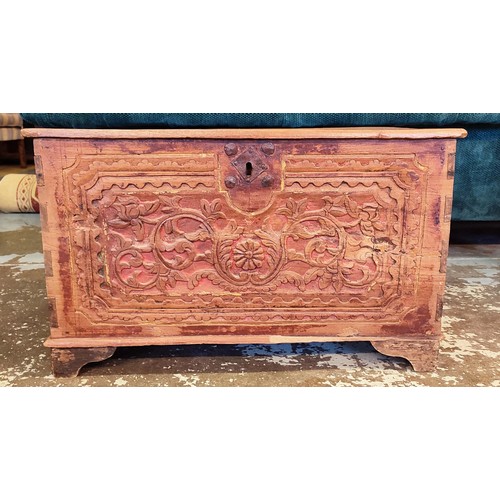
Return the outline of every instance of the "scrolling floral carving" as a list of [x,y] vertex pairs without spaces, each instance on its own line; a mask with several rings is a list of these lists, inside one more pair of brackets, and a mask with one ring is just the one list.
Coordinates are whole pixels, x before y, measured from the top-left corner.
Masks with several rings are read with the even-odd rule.
[[138,194],[131,196],[116,196],[103,210],[104,221],[108,228],[108,237],[113,242],[108,253],[111,282],[118,281],[124,290],[156,290],[162,292],[175,289],[181,281],[191,290],[200,286],[205,279],[226,290],[237,291],[243,286],[256,290],[275,290],[281,284],[288,283],[302,291],[311,286],[353,296],[357,294],[362,302],[373,291],[393,280],[389,271],[397,272],[399,241],[382,236],[377,239],[377,233],[387,235],[388,214],[393,211],[396,203],[387,193],[367,196],[364,200],[356,201],[356,197],[346,193],[334,197],[326,196],[315,202],[302,199],[287,198],[260,227],[245,226],[227,218],[220,199],[201,199],[197,208],[187,207],[179,196],[144,195]]

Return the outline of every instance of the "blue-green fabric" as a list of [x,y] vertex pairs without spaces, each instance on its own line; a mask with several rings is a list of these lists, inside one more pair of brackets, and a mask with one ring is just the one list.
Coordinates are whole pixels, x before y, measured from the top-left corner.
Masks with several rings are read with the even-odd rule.
[[22,113],[25,124],[39,127],[58,128],[249,128],[375,126],[427,127],[464,127],[468,132],[468,137],[457,142],[456,170],[452,219],[471,221],[500,221],[500,113],[97,113]]
[[37,127],[60,128],[213,128],[239,128],[306,127],[369,126],[425,126],[440,127],[474,125],[500,125],[500,113],[338,113],[96,113],[22,113],[23,119]]
[[500,127],[487,128],[483,127],[467,127],[468,137],[457,141],[456,169],[454,185],[454,194],[452,216],[452,220],[483,221],[500,221]]

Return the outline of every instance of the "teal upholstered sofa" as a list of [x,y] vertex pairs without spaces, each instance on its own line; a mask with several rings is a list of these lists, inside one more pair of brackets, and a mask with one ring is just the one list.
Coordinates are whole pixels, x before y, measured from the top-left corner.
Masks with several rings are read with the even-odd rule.
[[454,199],[452,218],[456,221],[500,221],[500,113],[351,113],[181,113],[103,113],[99,114],[81,113],[22,113],[26,125],[40,127],[73,128],[229,128],[308,127],[385,126],[410,127],[462,127],[468,130],[468,138],[458,141],[457,148]]

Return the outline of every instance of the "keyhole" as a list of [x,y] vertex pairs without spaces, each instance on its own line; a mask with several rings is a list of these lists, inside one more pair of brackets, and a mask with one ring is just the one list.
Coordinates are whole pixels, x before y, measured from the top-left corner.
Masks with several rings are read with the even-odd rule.
[[252,173],[253,166],[251,162],[247,162],[246,165],[246,176],[247,178],[251,177]]

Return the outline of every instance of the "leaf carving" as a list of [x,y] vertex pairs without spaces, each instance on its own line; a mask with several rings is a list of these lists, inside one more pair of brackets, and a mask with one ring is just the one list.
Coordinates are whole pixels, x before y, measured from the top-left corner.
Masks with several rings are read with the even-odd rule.
[[308,202],[307,198],[297,201],[291,198],[286,201],[285,207],[280,207],[276,212],[291,218],[295,220],[299,218],[301,214],[305,212]]
[[[330,275],[323,274],[320,278],[318,283],[318,287],[322,290],[326,289],[327,288],[332,285],[332,282],[331,275]],[[329,279],[328,275],[329,276],[331,277]]]
[[205,217],[210,220],[214,220],[224,218],[226,218],[225,214],[222,211],[222,205],[219,199],[216,199],[211,203],[205,199],[202,199],[200,202],[202,212]]
[[305,289],[305,285],[303,277],[299,274],[291,271],[285,271],[281,276],[280,281],[283,283],[290,283],[296,286],[299,290],[304,291]]
[[118,218],[110,220],[107,223],[110,227],[122,229],[128,227],[130,224],[130,222],[122,220]]
[[344,201],[345,207],[349,215],[354,218],[358,217],[358,211],[359,213],[358,205],[356,201],[350,199],[348,195],[345,195]]
[[304,276],[304,281],[306,285],[317,279],[319,277],[323,276],[325,272],[322,268],[312,268],[307,271]]
[[210,204],[206,199],[202,199],[200,202],[202,213],[207,217],[211,214],[210,205]]

